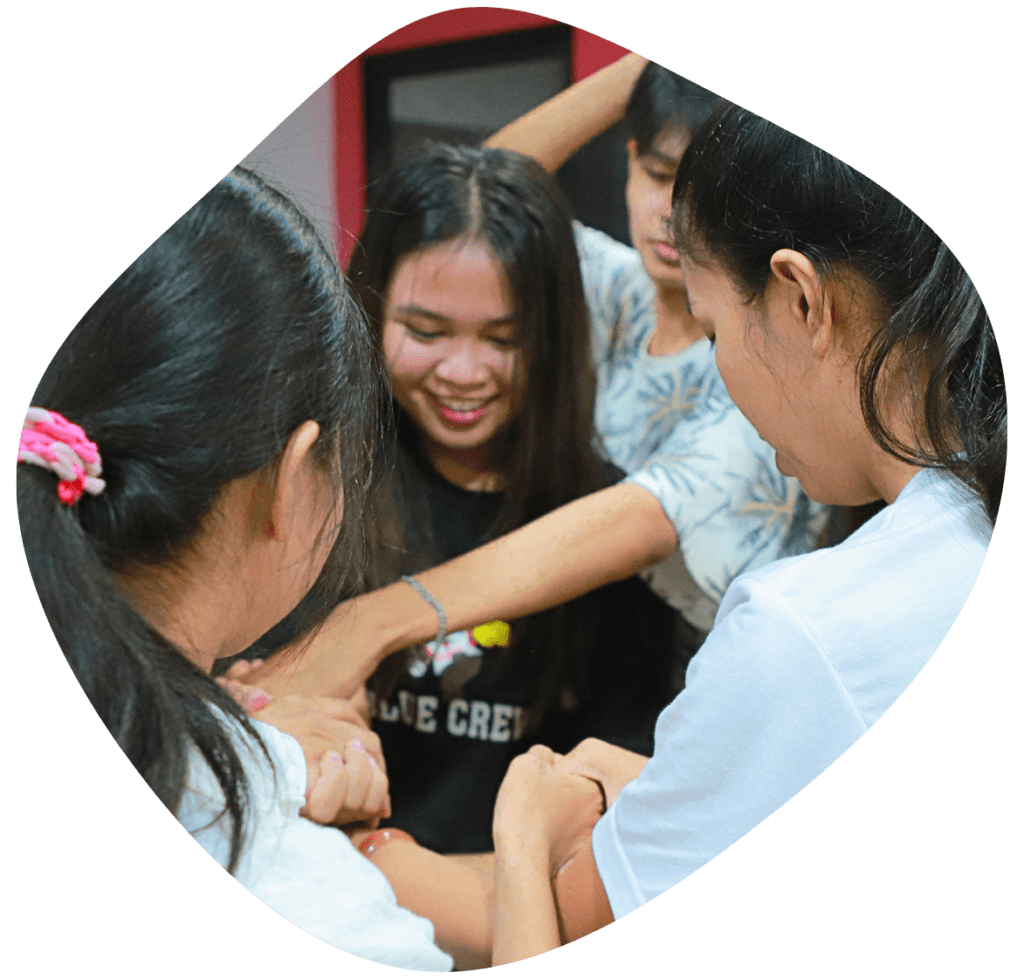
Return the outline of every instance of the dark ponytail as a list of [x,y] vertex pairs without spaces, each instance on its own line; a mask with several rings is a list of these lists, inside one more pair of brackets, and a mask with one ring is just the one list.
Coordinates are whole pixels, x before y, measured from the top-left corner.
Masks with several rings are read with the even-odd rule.
[[[888,453],[910,464],[945,469],[981,496],[991,520],[998,513],[1005,467],[1007,429],[1004,373],[989,318],[966,271],[930,227],[889,193],[835,157],[761,118],[730,103],[722,103],[695,135],[682,160],[675,182],[673,225],[680,249],[697,262],[720,265],[748,303],[762,297],[771,273],[770,260],[777,249],[788,248],[805,254],[823,278],[854,274],[871,288],[881,320],[859,360],[860,398],[865,421],[875,441]],[[924,445],[906,445],[885,426],[883,379],[895,367],[899,384],[907,385]]]
[[116,587],[114,574],[149,565],[174,566],[189,547],[227,482],[272,465],[295,428],[310,418],[322,429],[313,453],[335,492],[345,492],[345,522],[315,588],[332,595],[362,549],[362,507],[376,441],[380,381],[363,318],[347,294],[332,256],[307,219],[285,198],[247,170],[236,169],[149,247],[89,310],[53,358],[33,396],[33,404],[58,412],[82,427],[101,452],[106,490],[68,507],[58,500],[54,474],[31,465],[18,465],[18,502],[25,552],[45,612],[69,664],[114,738],[161,800],[174,812],[182,800],[190,749],[199,748],[221,786],[232,828],[229,869],[234,869],[241,853],[248,797],[243,769],[231,736],[209,705],[256,738],[246,716],[220,688],[135,612]]

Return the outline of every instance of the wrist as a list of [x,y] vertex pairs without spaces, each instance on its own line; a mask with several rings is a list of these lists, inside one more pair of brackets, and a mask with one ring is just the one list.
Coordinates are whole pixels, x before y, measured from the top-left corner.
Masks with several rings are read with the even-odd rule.
[[549,876],[553,873],[551,851],[543,824],[533,825],[528,819],[506,828],[495,826],[493,833],[495,849],[495,864],[508,868],[514,868],[518,871],[531,870]]
[[403,582],[398,582],[367,596],[371,600],[365,613],[369,618],[368,627],[373,637],[373,644],[378,651],[378,664],[392,654],[402,649],[433,639],[437,632],[437,617],[433,608],[412,588]]

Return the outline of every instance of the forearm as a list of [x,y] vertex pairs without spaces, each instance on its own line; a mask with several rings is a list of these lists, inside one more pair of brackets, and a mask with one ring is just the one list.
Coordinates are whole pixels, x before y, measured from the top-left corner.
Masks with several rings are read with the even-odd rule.
[[583,146],[622,118],[634,84],[647,62],[637,54],[629,54],[603,69],[578,82],[506,126],[485,141],[485,145],[518,151],[534,158],[549,172],[554,172]]
[[506,848],[499,844],[495,858],[494,885],[495,918],[492,963],[498,965],[527,958],[557,947],[561,944],[558,919],[549,871],[547,854],[541,850],[524,847]]
[[[551,608],[608,583],[631,576],[670,554],[677,545],[676,531],[655,497],[642,487],[621,483],[574,501],[493,542],[416,576],[444,608],[449,633],[499,619],[510,621]],[[438,631],[437,612],[407,583],[399,582],[341,605],[305,650],[285,654],[255,673],[268,691],[351,696],[389,653],[432,639]]]
[[589,840],[559,870],[554,881],[554,889],[561,943],[569,943],[611,923],[614,918],[603,883],[601,879]]
[[[652,493],[631,484],[621,483],[568,504],[495,541],[417,576],[446,610],[449,632],[497,619],[513,620],[556,606],[606,584],[629,577],[669,555],[677,545],[676,531]],[[429,606],[428,615],[416,614],[415,624],[420,630],[413,634],[411,621],[401,630],[397,621],[392,626],[393,649],[432,637],[437,623]],[[425,604],[409,587],[403,586],[415,601]]]
[[373,852],[370,859],[384,873],[395,892],[399,905],[431,921],[435,930],[435,943],[454,958],[457,968],[464,970],[487,967],[490,963],[493,934],[493,889],[489,855],[480,855],[476,865],[460,857],[440,855],[406,839],[393,839]]

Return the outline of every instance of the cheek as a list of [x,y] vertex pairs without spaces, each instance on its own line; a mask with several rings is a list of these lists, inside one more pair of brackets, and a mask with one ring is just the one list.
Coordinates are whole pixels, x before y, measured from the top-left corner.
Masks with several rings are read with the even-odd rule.
[[514,351],[498,351],[493,370],[503,389],[519,395],[525,385],[525,378],[519,368],[519,357]]
[[429,371],[438,362],[438,353],[437,349],[410,340],[402,331],[386,329],[383,338],[383,350],[387,366],[393,385],[397,386],[413,382]]
[[722,338],[720,333],[715,344],[716,363],[720,374],[732,400],[740,411],[760,430],[764,424],[764,419],[759,417],[765,392],[764,365],[746,349]]

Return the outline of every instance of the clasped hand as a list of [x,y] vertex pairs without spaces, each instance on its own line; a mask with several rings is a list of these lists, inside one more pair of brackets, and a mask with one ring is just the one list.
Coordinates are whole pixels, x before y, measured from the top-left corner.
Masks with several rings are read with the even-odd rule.
[[300,813],[315,822],[340,826],[362,821],[375,828],[380,819],[391,815],[387,776],[380,741],[354,706],[345,699],[290,695],[271,697],[260,688],[244,683],[230,674],[220,683],[253,718],[270,724],[298,741],[306,759],[307,775],[306,804]]
[[625,784],[637,777],[648,758],[596,739],[587,739],[564,757],[543,746],[535,746],[512,762],[500,789],[494,813],[494,833],[497,846],[510,848],[535,860],[546,855],[550,874],[554,877],[572,858],[583,844],[589,846],[591,830],[606,807],[615,801]]

